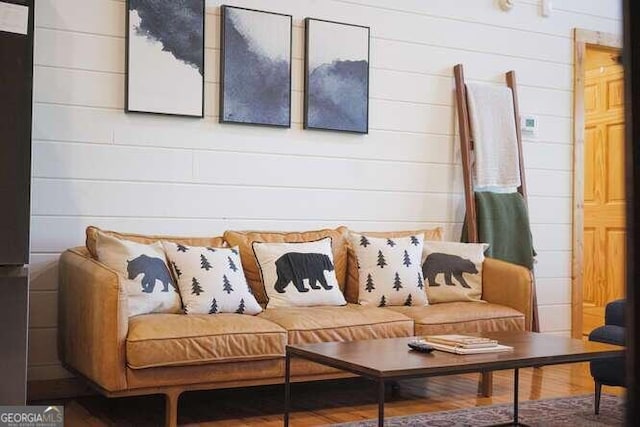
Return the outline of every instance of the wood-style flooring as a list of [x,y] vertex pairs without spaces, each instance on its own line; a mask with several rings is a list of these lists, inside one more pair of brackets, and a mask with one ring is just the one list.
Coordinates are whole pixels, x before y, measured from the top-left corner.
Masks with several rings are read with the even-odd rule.
[[605,307],[595,306],[585,304],[583,307],[583,318],[582,335],[587,338],[591,331],[605,324]]
[[[232,390],[222,390],[186,393],[181,397],[179,411],[179,424],[186,426],[282,426],[283,386],[268,386]],[[394,416],[512,402],[513,371],[499,371],[494,374],[494,395],[489,398],[478,396],[479,374],[471,374],[406,381],[400,382],[395,390],[389,390],[386,401],[385,416]],[[294,412],[291,419],[291,426],[310,426],[377,418],[376,387],[365,379],[353,379],[297,384],[293,384],[292,393]],[[156,396],[110,399],[99,396],[86,396],[58,402],[33,402],[65,404],[65,426],[93,426],[97,427],[114,426],[163,426],[164,401],[162,396]],[[520,371],[520,401],[532,400],[593,393],[593,382],[586,363],[524,369]],[[625,390],[606,386],[602,392],[621,395]]]

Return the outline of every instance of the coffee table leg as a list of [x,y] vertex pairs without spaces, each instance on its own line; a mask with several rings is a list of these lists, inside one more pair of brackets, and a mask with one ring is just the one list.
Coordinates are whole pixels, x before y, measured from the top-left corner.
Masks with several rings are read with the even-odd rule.
[[286,352],[285,365],[285,397],[284,420],[284,427],[288,427],[289,425],[290,399],[290,362],[291,364],[289,352]]
[[512,426],[516,426],[527,427],[526,424],[519,423],[519,398],[518,394],[519,388],[519,369],[515,368],[514,371],[514,378],[513,415],[512,421],[504,423],[498,424],[493,425],[492,427]]
[[378,384],[378,426],[381,427],[384,425],[384,414],[385,392],[385,382],[383,379],[379,379]]
[[518,400],[519,382],[519,369],[517,368],[515,369],[514,370],[514,399],[513,420],[513,424],[516,425],[520,425],[518,420],[519,418],[518,412],[519,404]]

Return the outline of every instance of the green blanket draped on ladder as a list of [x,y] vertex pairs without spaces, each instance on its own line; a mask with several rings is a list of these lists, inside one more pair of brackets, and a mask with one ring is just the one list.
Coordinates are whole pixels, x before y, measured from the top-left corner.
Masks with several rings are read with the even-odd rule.
[[[475,192],[476,211],[478,235],[478,241],[490,245],[486,252],[487,256],[524,266],[532,270],[536,253],[533,246],[528,214],[525,201],[520,193],[509,193]],[[466,217],[460,241],[468,243]]]

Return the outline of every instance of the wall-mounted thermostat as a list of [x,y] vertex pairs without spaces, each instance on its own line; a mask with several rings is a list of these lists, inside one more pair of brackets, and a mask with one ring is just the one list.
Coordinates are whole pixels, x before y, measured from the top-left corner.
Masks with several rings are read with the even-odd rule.
[[521,128],[522,132],[527,134],[534,135],[537,133],[538,125],[538,118],[535,116],[529,115],[521,116]]
[[512,9],[514,4],[514,0],[498,0],[498,3],[500,7],[503,11],[508,11]]

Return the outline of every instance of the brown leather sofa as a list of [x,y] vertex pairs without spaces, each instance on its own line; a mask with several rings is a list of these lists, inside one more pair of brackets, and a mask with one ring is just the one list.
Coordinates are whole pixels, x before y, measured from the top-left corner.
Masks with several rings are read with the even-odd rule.
[[[66,250],[60,258],[59,317],[59,353],[64,366],[85,379],[101,393],[109,397],[157,394],[166,394],[166,424],[176,426],[178,398],[185,391],[283,383],[284,376],[284,356],[287,343],[358,340],[430,334],[523,330],[530,330],[532,318],[532,282],[530,272],[526,268],[488,258],[483,265],[483,298],[486,302],[460,302],[436,304],[423,307],[363,307],[353,302],[354,289],[343,289],[351,302],[347,306],[269,309],[256,316],[233,314],[204,315],[152,314],[128,317],[127,296],[117,273],[95,260],[94,228],[87,229],[87,246]],[[336,370],[301,360],[294,360],[291,366],[295,381],[321,380],[349,376]],[[325,230],[339,237],[334,247],[334,260],[341,285],[353,287],[355,282],[347,280],[347,228],[341,227],[335,230]],[[193,245],[225,246],[224,238],[187,238],[117,234],[121,238],[145,242],[167,239]],[[302,240],[306,236],[296,233],[293,239]],[[243,257],[243,268],[251,270]],[[293,241],[284,234],[283,240]]]

